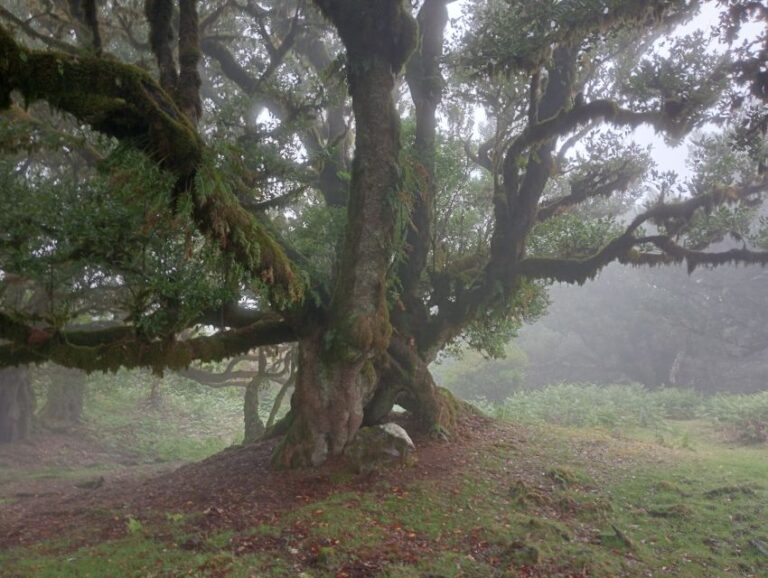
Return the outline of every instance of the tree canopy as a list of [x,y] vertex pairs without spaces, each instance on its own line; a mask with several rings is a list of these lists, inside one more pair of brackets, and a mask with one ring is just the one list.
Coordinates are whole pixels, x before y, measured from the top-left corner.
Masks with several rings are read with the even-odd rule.
[[[460,406],[436,386],[427,368],[441,350],[461,342],[494,355],[523,321],[543,311],[548,282],[584,283],[612,261],[639,267],[683,262],[689,267],[766,263],[764,222],[735,230],[764,194],[768,81],[765,24],[768,9],[763,2],[716,1],[722,20],[710,31],[684,29],[703,4],[693,0],[569,0],[563,1],[465,0],[449,24],[449,0],[260,0],[65,0],[21,2],[8,0],[0,12],[0,367],[48,361],[92,371],[144,366],[159,371],[233,357],[257,346],[299,341],[298,372],[291,411],[273,430],[285,434],[273,460],[277,467],[316,465],[343,451],[361,425],[381,422],[398,402],[437,435],[448,435]],[[689,177],[662,172],[632,135],[645,125],[672,145],[702,133]],[[740,246],[721,250],[709,246],[726,236],[739,234]],[[645,203],[629,220],[616,215],[640,199]],[[757,35],[748,30],[751,21],[764,25]]]

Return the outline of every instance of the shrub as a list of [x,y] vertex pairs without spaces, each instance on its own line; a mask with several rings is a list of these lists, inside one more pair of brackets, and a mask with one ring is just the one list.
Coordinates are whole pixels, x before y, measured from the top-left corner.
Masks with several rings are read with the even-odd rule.
[[718,394],[709,399],[706,410],[706,414],[720,423],[733,438],[743,443],[768,443],[768,391],[754,394]]
[[544,422],[567,426],[597,426],[614,428],[623,427],[650,427],[660,425],[665,417],[664,408],[660,399],[655,398],[645,387],[637,384],[600,386],[592,384],[567,384],[563,383],[534,390],[525,390],[514,393],[502,404],[497,407],[496,415],[501,418],[527,422]]

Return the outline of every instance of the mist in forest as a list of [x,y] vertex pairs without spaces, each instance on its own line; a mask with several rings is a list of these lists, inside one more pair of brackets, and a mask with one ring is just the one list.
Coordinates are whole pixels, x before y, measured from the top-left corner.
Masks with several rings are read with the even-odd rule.
[[583,286],[556,284],[548,289],[550,305],[539,319],[522,327],[517,337],[507,344],[504,358],[487,360],[477,353],[467,351],[460,357],[448,357],[435,367],[443,383],[468,398],[478,396],[500,401],[518,389],[567,382],[605,384],[638,383],[650,388],[669,387],[691,388],[704,393],[725,392],[755,392],[765,389],[768,372],[768,295],[765,291],[768,273],[764,268],[702,268],[689,272],[686,267],[638,268],[611,266]]

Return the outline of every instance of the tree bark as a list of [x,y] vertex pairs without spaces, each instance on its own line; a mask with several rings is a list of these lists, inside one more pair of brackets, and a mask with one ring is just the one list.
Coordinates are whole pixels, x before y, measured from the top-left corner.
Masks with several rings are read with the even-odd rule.
[[28,373],[27,368],[9,368],[0,370],[0,443],[8,443],[20,440],[29,436],[32,431],[35,406],[35,399]]
[[81,421],[84,404],[85,385],[83,372],[58,366],[54,366],[51,376],[51,381],[47,391],[46,403],[42,412],[42,418],[46,425],[58,427],[75,425]]
[[375,373],[371,362],[363,358],[353,361],[328,359],[328,352],[324,350],[324,332],[318,331],[312,335],[299,341],[298,371],[295,390],[291,402],[292,424],[273,457],[273,467],[288,468],[320,465],[330,456],[340,454],[362,424],[364,405],[370,400],[376,384]]
[[395,237],[401,181],[399,162],[400,146],[399,120],[393,93],[396,77],[413,49],[416,39],[416,24],[410,14],[408,5],[400,0],[316,0],[317,5],[336,27],[347,51],[348,82],[355,120],[355,150],[348,206],[346,231],[329,308],[318,316],[318,324],[299,338],[299,368],[292,403],[291,427],[273,457],[274,467],[318,466],[330,456],[340,454],[362,424],[365,406],[373,395],[377,382],[374,361],[386,353],[391,334],[387,293],[387,279],[396,250]]
[[262,380],[257,376],[246,385],[244,401],[244,444],[253,443],[262,437],[265,431],[265,427],[259,415],[260,400],[259,399],[259,392]]
[[260,417],[259,412],[260,407],[259,392],[263,385],[266,379],[266,370],[267,360],[264,348],[260,348],[258,354],[258,362],[257,373],[247,385],[244,400],[244,443],[251,443],[261,438],[265,431],[265,427]]
[[380,379],[375,393],[365,408],[365,424],[370,425],[383,422],[390,413],[394,405],[398,404],[412,413],[421,429],[439,437],[446,438],[455,427],[460,413],[470,407],[446,390],[437,386],[428,368],[429,363],[416,349],[412,340],[397,336],[392,339],[388,352],[388,357],[379,370]]

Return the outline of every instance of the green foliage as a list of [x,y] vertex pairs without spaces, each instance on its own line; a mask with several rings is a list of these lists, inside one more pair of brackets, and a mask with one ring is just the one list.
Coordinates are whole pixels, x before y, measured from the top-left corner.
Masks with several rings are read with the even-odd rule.
[[676,390],[670,389],[650,390],[640,385],[615,385],[603,386],[587,384],[567,384],[563,383],[534,390],[522,390],[515,393],[494,409],[499,418],[528,422],[543,422],[566,426],[582,426],[604,427],[623,430],[638,427],[659,427],[665,419],[686,419],[697,416],[702,406],[703,397],[691,390]]
[[669,47],[664,43],[663,50],[645,57],[635,64],[623,88],[626,97],[631,101],[639,101],[648,106],[658,108],[671,101],[684,105],[695,99],[701,102],[705,102],[718,98],[726,76],[720,75],[719,82],[713,81],[712,74],[725,63],[723,57],[701,48],[707,45],[704,31],[697,31],[692,34],[669,40]]
[[338,248],[344,233],[346,222],[346,209],[328,207],[315,197],[309,196],[303,204],[300,220],[290,213],[279,216],[279,221],[284,225],[286,237],[297,251],[308,260],[309,267],[313,270],[317,281],[326,285],[330,284],[331,274],[336,264]]
[[[86,311],[93,315],[113,313],[116,307],[133,320],[141,333],[152,337],[186,326],[201,310],[212,307],[231,297],[237,286],[225,275],[218,251],[203,241],[191,222],[191,207],[175,202],[172,177],[140,153],[120,146],[105,160],[92,178],[79,182],[47,173],[20,173],[9,163],[0,164],[0,205],[7,208],[0,215],[0,268],[29,280],[37,293],[45,297],[43,311],[28,311],[43,316],[51,323],[62,324],[83,312],[83,300],[87,300]],[[88,297],[100,289],[104,298],[103,302]]]
[[469,400],[487,400],[491,402],[501,402],[513,392],[523,386],[525,371],[528,362],[526,354],[511,342],[504,347],[502,358],[490,359],[476,350],[459,351],[459,358],[446,357],[431,369],[438,382],[460,397]]
[[536,225],[529,243],[531,254],[538,257],[550,257],[561,256],[565,258],[582,258],[593,254],[614,237],[621,233],[621,227],[613,217],[592,219],[588,219],[581,215],[570,213],[566,213],[557,217]]
[[[668,420],[692,420],[701,418],[709,420],[715,430],[720,430],[732,440],[747,444],[760,444],[768,442],[768,392],[749,394],[718,394],[708,397],[691,389],[669,388],[649,389],[641,385],[603,385],[562,383],[537,389],[519,389],[500,403],[490,403],[482,397],[473,402],[483,411],[502,419],[526,423],[544,423],[567,427],[603,427],[624,432],[639,428],[664,429]],[[472,365],[451,369],[460,376],[462,368],[471,375]],[[445,372],[448,381],[454,379],[450,370]],[[683,439],[681,443],[686,447],[691,441]]]
[[469,21],[465,65],[483,75],[508,74],[530,70],[546,61],[554,44],[572,38],[580,39],[603,35],[608,36],[623,26],[635,24],[652,19],[656,15],[665,11],[685,13],[691,9],[683,2],[654,2],[640,3],[623,0],[549,0],[538,2],[528,2],[521,0],[494,0],[489,2],[473,2],[465,8]]
[[243,426],[243,388],[210,388],[171,374],[159,382],[159,403],[156,408],[151,405],[150,392],[152,382],[158,378],[142,371],[121,371],[115,374],[94,374],[88,377],[88,393],[85,405],[85,425],[102,443],[118,452],[126,452],[148,461],[185,461],[202,459],[242,440]]
[[140,534],[144,532],[144,526],[141,521],[134,517],[129,515],[126,520],[126,524],[127,530],[129,534]]
[[718,394],[709,399],[706,408],[706,415],[716,420],[723,425],[732,437],[744,443],[768,443],[768,390],[759,393],[744,395],[734,395]]

